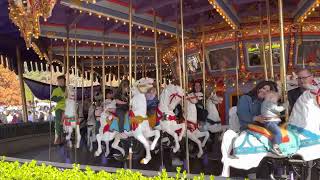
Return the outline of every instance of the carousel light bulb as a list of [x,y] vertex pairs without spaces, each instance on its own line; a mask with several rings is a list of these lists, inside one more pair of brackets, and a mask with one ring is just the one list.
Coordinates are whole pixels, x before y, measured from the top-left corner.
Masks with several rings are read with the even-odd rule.
[[103,16],[99,15],[98,17],[101,18]]
[[111,45],[109,42],[108,44],[109,48]]
[[320,4],[319,5],[317,2],[316,7],[319,7]]
[[107,18],[108,22],[110,19],[108,16]]
[[123,22],[123,25],[126,25],[126,22]]
[[79,10],[79,13],[82,13],[82,10]]
[[118,20],[116,18],[115,22],[118,23]]
[[90,17],[92,14],[92,12],[89,12]]
[[141,29],[141,26],[138,26],[138,29]]
[[57,41],[57,38],[53,39],[56,41]]

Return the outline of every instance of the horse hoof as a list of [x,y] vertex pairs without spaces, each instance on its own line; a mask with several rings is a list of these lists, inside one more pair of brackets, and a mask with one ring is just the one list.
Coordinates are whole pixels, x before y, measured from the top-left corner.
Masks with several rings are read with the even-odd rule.
[[106,157],[108,157],[109,153],[106,152],[104,155]]
[[148,164],[151,159],[152,158],[145,158],[141,160],[140,163],[141,164]]
[[175,147],[177,148],[173,148],[173,153],[179,152],[177,151],[181,148],[179,147]]
[[96,151],[94,155],[96,157],[101,156],[99,155],[103,152],[99,151]]
[[201,158],[203,154],[203,152],[199,152],[197,155],[198,158]]

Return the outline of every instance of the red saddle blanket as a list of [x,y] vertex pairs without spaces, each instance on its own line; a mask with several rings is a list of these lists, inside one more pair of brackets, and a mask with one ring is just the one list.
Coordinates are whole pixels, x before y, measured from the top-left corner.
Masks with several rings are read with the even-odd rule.
[[[260,134],[268,138],[268,139],[272,140],[273,134],[269,130],[262,126],[254,124],[249,124],[248,127],[249,130]],[[289,142],[289,138],[287,129],[286,129],[283,127],[281,127],[282,140],[282,144],[283,143]]]

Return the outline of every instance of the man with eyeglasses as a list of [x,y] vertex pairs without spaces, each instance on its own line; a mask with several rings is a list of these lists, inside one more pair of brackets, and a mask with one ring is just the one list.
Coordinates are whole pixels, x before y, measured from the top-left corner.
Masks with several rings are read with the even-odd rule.
[[288,97],[290,108],[290,113],[295,103],[302,93],[313,83],[314,79],[313,75],[312,74],[309,70],[305,69],[303,69],[299,71],[297,75],[298,75],[298,79],[297,77],[298,83],[298,87],[289,91],[288,92]]

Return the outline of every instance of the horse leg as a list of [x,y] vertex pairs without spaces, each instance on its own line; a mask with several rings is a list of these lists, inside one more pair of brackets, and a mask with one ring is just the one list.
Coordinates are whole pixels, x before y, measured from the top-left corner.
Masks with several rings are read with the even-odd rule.
[[179,138],[177,134],[174,130],[166,129],[169,131],[166,131],[169,135],[173,137],[175,142],[175,147],[173,149],[174,154],[175,153],[180,149]]
[[144,137],[142,133],[138,133],[140,134],[135,135],[135,137],[138,141],[142,143],[146,151],[146,155],[145,158],[144,158],[139,162],[142,164],[148,164],[151,159],[150,144],[149,146],[148,140]]
[[177,130],[180,129],[181,129],[181,132],[179,136],[179,141],[181,141],[185,134],[186,128],[185,124],[183,122],[182,124],[178,124],[175,126]]
[[197,155],[198,159],[199,158],[203,155],[203,151],[201,141],[197,138],[200,138],[196,136],[196,133],[191,133],[188,129],[188,138],[194,142],[198,145],[199,151]]
[[69,147],[72,148],[71,136],[73,131],[73,128],[71,127],[66,127],[67,133],[66,140]]
[[120,151],[120,153],[124,156],[125,156],[125,152],[124,149],[119,146],[120,141],[121,139],[120,134],[116,135],[115,136],[114,141],[111,146],[113,148],[119,151]]
[[106,158],[108,156],[110,152],[109,145],[109,140],[105,140],[106,149],[105,156]]
[[91,142],[92,144],[91,139],[91,127],[87,127],[87,145],[91,150]]
[[154,139],[151,144],[150,149],[153,150],[154,150],[155,147],[160,137],[160,131],[158,130],[150,130],[149,132],[145,134],[147,138],[153,137],[154,135]]
[[77,144],[76,142],[76,148],[79,148],[80,147],[80,143],[81,139],[80,129],[79,125],[76,125],[76,130],[75,128],[76,132],[75,130],[76,134],[76,140]]
[[96,137],[98,146],[97,150],[94,155],[96,156],[100,156],[101,152],[102,154],[102,149],[101,145],[102,135],[101,134],[97,134]]
[[207,131],[203,132],[199,132],[198,134],[199,136],[197,137],[201,138],[199,137],[204,137],[204,141],[203,139],[201,146],[204,147],[205,147],[206,144],[210,136],[210,133]]

